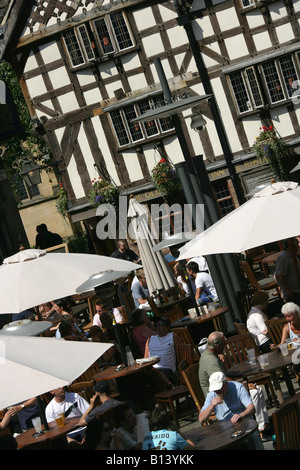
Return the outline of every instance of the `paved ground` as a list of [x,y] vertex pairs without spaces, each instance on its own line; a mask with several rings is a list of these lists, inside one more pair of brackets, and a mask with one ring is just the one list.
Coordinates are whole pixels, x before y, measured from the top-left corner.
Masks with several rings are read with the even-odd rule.
[[[180,420],[180,430],[184,435],[184,431],[187,430],[193,429],[198,422],[198,415],[196,414],[190,419],[184,419]],[[263,443],[265,450],[274,450],[272,438],[273,433],[271,428],[271,432],[266,436],[269,440]],[[284,397],[285,398],[289,398],[289,394],[288,394],[285,382],[281,381],[280,383]],[[296,394],[300,392],[300,388],[295,377],[292,380]],[[270,424],[272,428],[272,415],[276,409],[275,407],[268,408],[268,414],[270,418]],[[266,398],[267,397],[265,393],[264,387],[262,387]]]

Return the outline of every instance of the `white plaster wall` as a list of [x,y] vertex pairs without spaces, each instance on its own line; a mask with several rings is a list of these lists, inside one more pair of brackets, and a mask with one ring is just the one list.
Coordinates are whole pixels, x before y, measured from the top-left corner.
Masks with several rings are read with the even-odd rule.
[[263,32],[261,33],[253,34],[253,40],[255,44],[257,52],[258,51],[260,51],[272,47],[272,45],[269,34],[268,32]]
[[152,11],[150,7],[148,7],[141,10],[133,12],[133,16],[135,20],[137,27],[140,31],[144,31],[143,30],[156,25],[156,22]]
[[[161,60],[161,64],[164,71],[165,75],[167,78],[168,79],[172,79],[174,76],[174,74],[173,74],[168,61],[166,60]],[[154,79],[154,83],[159,83],[159,80],[155,65],[152,63],[150,66]]]
[[103,99],[101,94],[99,88],[94,88],[94,89],[86,91],[83,92],[84,100],[85,98],[86,105],[91,105],[102,101],[102,99]]
[[126,54],[126,55],[121,57],[121,59],[125,72],[126,72],[135,68],[137,68],[141,66],[141,62],[139,57],[137,53],[132,53],[130,54]]
[[[40,111],[39,109],[34,110],[36,111],[37,117],[39,117],[45,115],[49,117],[50,120],[52,117],[52,115],[48,114],[44,110]],[[46,106],[55,112],[53,104],[51,100],[46,100],[48,101],[43,101],[43,105]]]
[[[205,64],[207,68],[220,64],[218,62],[209,56],[204,52],[203,52],[202,56]],[[216,42],[212,44],[207,46],[208,48],[209,49],[218,54],[222,55],[220,49],[219,44]]]
[[242,121],[247,138],[250,149],[253,145],[255,140],[258,136],[260,132],[259,128],[260,128],[262,124],[259,120],[260,119],[253,120],[253,116],[247,116],[249,117],[244,117]]
[[29,79],[28,78],[26,82],[30,96],[33,98],[47,92],[47,89],[43,80],[41,76],[37,76]]
[[117,69],[113,61],[108,61],[110,62],[106,62],[98,66],[99,71],[103,79],[106,79],[118,74],[118,73]]
[[143,146],[143,150],[147,165],[150,173],[156,164],[160,161],[161,157],[161,156],[158,151],[153,148],[153,144],[154,146],[153,142],[152,144],[148,144]]
[[142,73],[132,76],[128,77],[127,78],[128,82],[132,90],[137,90],[135,89],[143,88],[147,86],[147,82],[144,74]]
[[112,83],[106,85],[106,90],[108,94],[109,98],[114,98],[115,96],[114,91],[119,89],[122,88],[123,90],[123,85],[121,81],[119,80],[116,81]]
[[171,19],[177,18],[177,16],[176,12],[174,12],[162,5],[159,5],[159,8],[163,21],[173,20]]
[[299,0],[293,0],[293,4],[295,11],[295,12],[299,12],[300,10],[300,4]]
[[219,12],[216,12],[216,15],[221,31],[225,31],[241,25],[240,24],[235,10],[233,7]]
[[262,25],[266,23],[265,22],[263,16],[260,14],[258,14],[257,10],[255,10],[248,12],[246,15],[247,21],[249,25],[250,28],[254,28]]
[[172,48],[175,48],[183,45],[188,43],[187,35],[186,34],[184,28],[180,27],[173,27],[175,28],[168,29],[167,32],[170,43]]
[[68,172],[71,183],[75,196],[76,199],[86,196],[85,195],[84,189],[81,182],[80,176],[78,172],[76,162],[74,156],[72,156],[68,166]]
[[144,176],[140,165],[139,159],[135,151],[133,149],[132,151],[128,150],[129,151],[124,151],[122,155],[127,169],[130,181],[134,182],[135,181],[139,181],[137,180],[143,179]]
[[[25,65],[24,70],[25,74],[27,72],[35,69],[39,67],[38,66],[36,59],[35,54],[31,51],[28,57]],[[18,55],[18,59],[19,61],[19,57]]]
[[70,85],[70,80],[65,67],[64,66],[57,69],[48,72],[48,75],[51,81],[53,89],[57,89],[66,85]]
[[53,41],[39,47],[39,49],[40,53],[43,59],[45,64],[49,64],[56,60],[61,59],[61,55],[58,48],[57,43]]
[[244,56],[248,55],[248,49],[244,38],[242,34],[240,34],[224,40],[229,56],[230,60],[232,60],[240,58]]
[[167,154],[174,165],[181,162],[184,161],[184,157],[177,136],[171,136],[163,139],[163,141]]
[[193,21],[192,25],[194,34],[196,39],[199,40],[207,37],[214,36],[214,31],[209,16],[205,16],[205,17]]
[[94,127],[96,136],[98,140],[98,144],[106,164],[107,169],[112,178],[117,186],[121,184],[116,170],[115,165],[111,157],[111,153],[107,143],[106,136],[98,116],[94,116],[91,120]]
[[270,4],[269,7],[270,14],[272,21],[275,21],[283,17],[287,16],[287,12],[286,7],[281,3],[283,2],[276,2],[278,3]]
[[75,93],[74,92],[70,92],[63,95],[58,96],[57,99],[60,104],[62,111],[62,113],[65,113],[79,109],[78,108],[78,104]]
[[76,72],[76,76],[79,82],[80,86],[83,86],[95,82],[95,77],[92,71],[90,70],[81,70],[83,71],[78,71]]
[[281,106],[283,107],[273,108],[275,109],[270,109],[270,112],[274,127],[275,127],[281,137],[283,138],[288,136],[294,134],[294,130],[291,119],[290,115],[287,111],[285,106]]
[[146,54],[149,57],[159,54],[163,52],[164,52],[164,47],[159,32],[148,37],[142,39],[142,43]]
[[95,161],[93,157],[89,143],[86,134],[85,130],[83,125],[81,125],[78,135],[77,139],[82,153],[83,154],[85,163],[91,180],[94,178],[95,169],[93,165],[94,165]]
[[290,24],[285,24],[275,28],[275,30],[278,36],[279,43],[282,44],[291,40],[295,38],[295,36],[292,28]]

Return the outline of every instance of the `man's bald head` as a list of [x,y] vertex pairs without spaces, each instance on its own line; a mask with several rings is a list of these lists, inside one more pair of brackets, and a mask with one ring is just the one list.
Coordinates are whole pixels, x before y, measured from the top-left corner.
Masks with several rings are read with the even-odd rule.
[[223,333],[222,332],[214,331],[216,332],[212,332],[208,337],[207,348],[212,349],[210,350],[215,350],[215,349],[220,347],[221,345],[224,349],[225,341],[225,337]]

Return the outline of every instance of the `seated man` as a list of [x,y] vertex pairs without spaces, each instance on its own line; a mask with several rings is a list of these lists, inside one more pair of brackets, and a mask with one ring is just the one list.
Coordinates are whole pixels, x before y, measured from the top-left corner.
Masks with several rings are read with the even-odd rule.
[[82,397],[79,394],[71,392],[66,392],[64,386],[59,388],[55,389],[50,392],[53,396],[53,398],[46,407],[45,412],[46,419],[48,423],[55,421],[56,414],[63,413],[65,418],[70,417],[81,417],[89,407],[89,403]]
[[160,361],[152,367],[156,370],[163,373],[167,380],[167,384],[168,388],[175,388],[175,384],[177,381],[177,362],[175,345],[181,342],[178,335],[170,331],[171,325],[169,320],[165,318],[159,318],[156,324],[157,335],[152,336],[147,340],[145,348],[145,353],[144,357],[160,356]]
[[110,397],[111,392],[110,389],[110,385],[108,381],[104,380],[104,381],[97,382],[94,388],[95,394],[90,401],[90,405],[80,419],[79,424],[81,426],[85,425],[94,419],[100,414],[106,411],[111,408],[122,404],[123,403]]
[[[142,444],[138,442],[137,434],[137,430],[136,423],[137,425],[136,415],[126,402],[123,404],[116,407],[115,412],[115,418],[117,425],[117,430],[122,436],[122,445],[124,450],[141,450]],[[118,450],[116,444],[113,437],[110,446],[110,450]]]
[[95,307],[96,313],[93,318],[93,324],[102,328],[110,329],[113,323],[114,320],[115,322],[116,323],[123,323],[123,318],[121,313],[117,308],[113,308],[111,309],[104,303],[100,301],[98,301]]
[[195,299],[199,305],[204,305],[210,302],[214,301],[218,301],[218,297],[213,281],[211,277],[208,273],[204,272],[200,272],[199,269],[198,264],[194,262],[190,262],[187,266],[187,270],[190,277],[194,280],[195,284]]
[[150,293],[147,287],[147,283],[145,275],[143,271],[139,271],[138,275],[137,273],[137,278],[138,282],[134,282],[131,287],[133,299],[134,299],[135,308],[138,308],[144,304],[148,304],[147,297],[150,297]]
[[117,250],[112,253],[111,256],[112,257],[125,260],[134,262],[135,260],[136,262],[140,261],[140,258],[133,250],[129,249],[125,240],[118,240],[117,245]]
[[[209,379],[209,391],[204,404],[199,414],[199,420],[201,424],[206,421],[213,412],[215,413],[216,417],[219,421],[226,420],[230,420],[233,424],[247,417],[250,417],[256,412],[250,396],[243,384],[233,381],[227,381],[224,374],[221,372],[214,372]],[[245,441],[249,450],[263,450],[263,444],[257,431],[245,439]]]
[[[209,393],[209,380],[213,373],[218,372],[226,373],[224,365],[221,359],[225,344],[225,338],[223,332],[213,332],[208,336],[207,347],[201,355],[199,369],[199,379],[200,385],[205,396]],[[251,398],[255,408],[255,417],[258,423],[258,428],[263,439],[263,432],[269,424],[269,419],[262,389],[259,385],[248,383]]]

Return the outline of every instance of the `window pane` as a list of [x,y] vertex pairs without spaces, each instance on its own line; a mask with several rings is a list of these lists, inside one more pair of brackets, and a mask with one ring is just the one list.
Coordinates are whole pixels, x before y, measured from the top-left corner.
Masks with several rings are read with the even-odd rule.
[[83,25],[78,28],[81,37],[82,43],[84,47],[86,54],[88,60],[91,60],[95,58],[94,52],[85,26]]
[[277,71],[276,66],[274,61],[272,61],[262,65],[263,70],[267,86],[270,96],[271,101],[272,103],[284,100],[284,96],[279,76]]
[[240,113],[242,113],[253,109],[247,92],[241,72],[238,72],[231,75],[230,78],[232,88],[236,101]]
[[102,18],[95,21],[94,22],[100,43],[104,54],[108,54],[109,53],[114,52],[114,48],[108,29],[106,24],[104,18]]
[[292,88],[293,82],[298,79],[291,55],[281,58],[280,57],[279,61],[282,73],[288,94],[289,98],[290,97],[292,96],[295,89]]
[[251,93],[252,93],[253,100],[256,107],[259,107],[263,105],[262,99],[260,93],[260,92],[253,67],[252,68],[246,69],[246,74],[248,81]]
[[130,36],[129,31],[122,12],[116,12],[118,13],[111,14],[110,17],[111,22],[115,36],[119,49],[120,50],[122,50],[133,46],[133,44]]
[[137,115],[135,111],[133,104],[124,108],[124,114],[130,131],[133,142],[143,139],[143,135],[141,130],[140,123],[136,122],[137,123],[132,123],[131,120],[138,116]]
[[75,66],[85,63],[84,58],[81,51],[79,43],[75,34],[74,30],[70,30],[63,35],[68,52],[73,66]]
[[[152,121],[144,122],[144,124],[143,122],[144,128],[148,137],[155,135],[159,133],[155,120],[150,120]],[[138,103],[137,106],[138,106],[139,114],[142,114],[151,109],[150,106],[148,99]]]
[[110,114],[113,124],[119,143],[120,146],[126,145],[130,143],[129,140],[121,115],[119,111],[112,111]]

